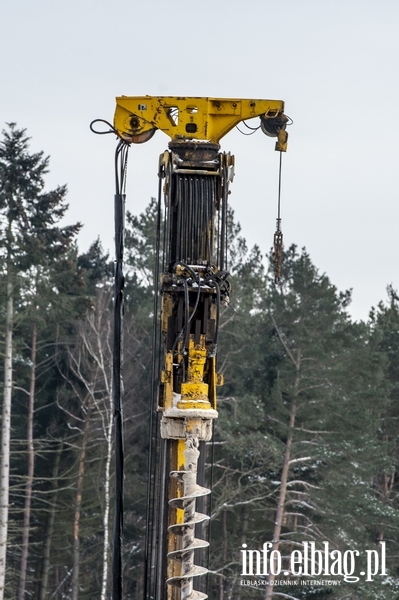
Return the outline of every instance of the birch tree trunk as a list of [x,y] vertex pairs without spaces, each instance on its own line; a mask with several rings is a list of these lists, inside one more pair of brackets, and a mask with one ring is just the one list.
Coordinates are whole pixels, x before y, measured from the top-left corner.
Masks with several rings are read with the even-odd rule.
[[[112,369],[112,354],[108,342],[110,337],[109,322],[105,318],[108,301],[108,295],[98,292],[95,311],[87,317],[86,326],[80,330],[81,342],[90,365],[91,378],[89,381],[83,371],[81,362],[83,353],[76,356],[70,352],[70,365],[74,373],[84,385],[88,394],[85,400],[82,400],[82,405],[88,403],[88,416],[92,408],[96,410],[101,422],[101,426],[106,444],[106,456],[104,478],[104,502],[103,525],[104,532],[103,555],[101,593],[100,600],[107,600],[109,561],[109,545],[110,483],[110,470],[112,455],[112,445],[113,409],[110,379]],[[97,392],[100,387],[101,393]]]
[[104,535],[103,558],[103,573],[102,577],[101,600],[106,600],[107,596],[108,570],[109,531],[109,522],[110,500],[110,469],[112,453],[112,412],[110,406],[109,411],[108,425],[106,438],[107,442],[107,455],[105,469],[104,494],[104,514],[103,519]]
[[73,532],[73,559],[72,582],[71,600],[78,600],[79,588],[79,573],[80,551],[80,524],[82,500],[86,453],[87,449],[89,428],[90,424],[90,409],[87,412],[81,449],[79,455],[78,476],[75,503],[74,521]]
[[11,271],[10,258],[8,258],[7,279],[7,297],[6,320],[5,352],[4,371],[4,389],[2,423],[1,454],[0,473],[0,600],[4,598],[7,538],[8,530],[9,490],[10,448],[11,414],[12,380],[12,356],[13,350],[12,346],[13,336],[13,289]]
[[[73,384],[68,373],[62,374],[69,383],[71,383],[85,415],[85,421],[82,445],[79,455],[77,487],[75,504],[72,588],[72,595],[70,600],[77,600],[79,585],[79,549],[80,519],[82,504],[82,496],[86,454],[89,441],[89,427],[91,419],[98,428],[98,419],[105,442],[105,463],[104,474],[100,481],[104,488],[104,510],[102,519],[104,535],[102,554],[102,570],[100,600],[107,600],[109,572],[109,555],[110,477],[112,453],[112,437],[113,419],[111,385],[112,362],[111,358],[112,354],[108,342],[109,336],[109,324],[106,318],[108,302],[108,295],[98,291],[95,308],[87,316],[85,322],[80,325],[79,336],[80,340],[77,347],[68,351],[69,367],[75,378],[83,385],[83,390]],[[84,420],[77,417],[79,421]]]
[[36,369],[37,339],[37,327],[35,322],[32,328],[31,362],[30,385],[29,392],[28,415],[27,433],[28,451],[28,467],[25,497],[23,529],[22,548],[19,589],[18,592],[18,600],[24,600],[25,592],[27,565],[29,545],[30,523],[31,505],[34,470],[34,461],[33,424],[35,397]]

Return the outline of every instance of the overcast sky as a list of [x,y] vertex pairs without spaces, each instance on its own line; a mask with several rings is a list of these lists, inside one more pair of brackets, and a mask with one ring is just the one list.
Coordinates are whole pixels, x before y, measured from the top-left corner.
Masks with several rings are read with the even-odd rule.
[[[79,244],[83,251],[99,235],[105,248],[113,251],[113,174],[114,136],[96,136],[89,131],[89,123],[98,116],[112,121],[116,95],[170,95],[282,99],[294,123],[289,129],[289,149],[283,160],[282,223],[285,244],[305,245],[314,263],[340,289],[353,288],[352,316],[366,320],[370,307],[385,299],[387,283],[399,289],[398,260],[399,185],[398,166],[399,114],[399,2],[395,0],[245,0],[189,2],[152,0],[15,0],[2,2],[0,9],[1,88],[0,99],[0,126],[12,120],[29,131],[32,151],[42,150],[51,156],[48,187],[68,183],[69,222],[81,221],[84,225]],[[275,228],[277,193],[278,159],[273,140],[259,132],[247,138],[235,130],[222,139],[222,149],[236,156],[236,175],[230,199],[250,246],[257,243],[265,253],[270,248]],[[158,131],[149,143],[131,148],[128,173],[127,202],[130,211],[140,213],[157,192],[157,156],[167,148],[168,138]]]

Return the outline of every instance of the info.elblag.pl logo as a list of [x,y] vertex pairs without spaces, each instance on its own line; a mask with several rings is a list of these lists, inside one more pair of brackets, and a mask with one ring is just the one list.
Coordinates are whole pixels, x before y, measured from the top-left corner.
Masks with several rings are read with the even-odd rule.
[[330,550],[329,542],[323,541],[323,550],[317,550],[315,542],[302,542],[303,549],[294,549],[288,557],[287,569],[283,571],[283,562],[282,557],[278,549],[273,549],[273,542],[264,542],[262,550],[253,550],[247,549],[247,544],[242,544],[242,575],[272,576],[286,575],[320,577],[342,576],[345,582],[355,582],[366,576],[365,581],[372,581],[375,576],[379,575],[386,576],[386,551],[385,542],[380,542],[380,551],[374,550],[365,550],[365,557],[366,570],[357,573],[356,563],[361,559],[361,553],[357,550],[347,550],[343,552],[339,550]]

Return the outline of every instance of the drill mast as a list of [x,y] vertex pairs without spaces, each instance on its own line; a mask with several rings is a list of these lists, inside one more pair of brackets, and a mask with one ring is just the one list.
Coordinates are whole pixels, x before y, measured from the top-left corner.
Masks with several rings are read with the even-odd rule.
[[156,511],[157,532],[152,532],[151,556],[147,557],[154,575],[146,597],[158,600],[200,600],[208,597],[206,593],[194,589],[194,579],[207,573],[206,567],[195,564],[194,556],[202,556],[209,543],[195,534],[210,517],[203,512],[204,498],[212,491],[201,485],[200,448],[212,438],[213,422],[217,415],[216,387],[223,384],[223,377],[217,373],[218,330],[221,305],[228,303],[230,289],[226,262],[227,244],[227,211],[229,188],[234,176],[234,156],[220,152],[219,140],[241,121],[260,116],[263,133],[277,138],[276,150],[286,151],[287,138],[284,105],[282,101],[202,98],[132,97],[118,97],[113,127],[126,143],[141,143],[149,140],[158,128],[171,137],[168,150],[160,156],[159,175],[163,181],[165,216],[164,263],[160,280],[162,301],[160,325],[162,336],[163,355],[159,386],[158,409],[161,415],[160,434],[163,441],[157,476],[161,482]]

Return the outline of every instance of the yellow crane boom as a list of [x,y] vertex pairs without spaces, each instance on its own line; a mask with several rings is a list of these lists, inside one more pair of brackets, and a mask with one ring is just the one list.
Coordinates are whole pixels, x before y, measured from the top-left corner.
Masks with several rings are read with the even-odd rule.
[[189,97],[164,97],[142,96],[136,97],[122,96],[116,98],[117,105],[114,118],[114,125],[120,136],[129,142],[141,143],[150,139],[157,129],[161,130],[174,141],[182,140],[205,141],[218,144],[221,138],[242,121],[262,116],[264,121],[270,123],[271,129],[269,135],[273,135],[273,130],[278,138],[279,150],[286,151],[287,135],[285,131],[285,126],[287,119],[284,114],[284,102],[279,100],[238,99]]

